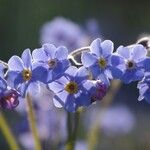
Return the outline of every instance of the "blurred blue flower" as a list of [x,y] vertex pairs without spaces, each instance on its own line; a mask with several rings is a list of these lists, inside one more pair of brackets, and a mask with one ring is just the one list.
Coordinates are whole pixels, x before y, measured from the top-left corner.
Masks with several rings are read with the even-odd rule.
[[49,88],[55,93],[54,99],[53,100],[56,107],[63,107],[67,110],[71,112],[75,112],[78,107],[83,106],[87,106],[91,104],[91,100],[88,94],[88,90],[91,88],[91,84],[86,84],[86,80],[88,79],[88,71],[83,67],[82,67],[78,69],[75,67],[71,66],[66,70],[65,75],[56,81],[53,82],[49,84]]
[[[9,84],[20,92],[23,97],[25,96],[27,90],[32,93],[33,91],[38,89],[38,81],[45,82],[45,81],[47,77],[47,71],[44,67],[40,66],[37,65],[39,64],[33,63],[33,62],[30,50],[28,49],[26,49],[23,53],[21,57],[21,58],[17,56],[13,56],[9,59],[8,64],[8,80]],[[29,90],[31,89],[32,91]],[[39,91],[35,91],[37,92]]]
[[57,45],[55,46],[59,46],[63,45],[65,46],[69,49],[69,53],[70,52],[75,49],[85,46],[88,44],[88,38],[86,34],[79,25],[69,20],[62,17],[57,17],[55,18],[49,22],[46,23],[42,26],[40,34],[40,43],[42,44],[49,43]]
[[139,96],[138,100],[141,101],[143,99],[145,99],[149,104],[150,102],[150,73],[145,73],[145,75],[143,79],[143,80],[138,83],[137,87],[139,90]]
[[58,79],[61,75],[62,76],[65,71],[69,66],[70,64],[68,58],[67,60],[68,55],[68,51],[65,47],[61,46],[57,48],[54,45],[50,44],[45,44],[41,47],[43,48],[35,49],[32,54],[34,61],[39,63],[44,67],[46,68],[48,73],[47,77],[47,81],[48,83],[53,81],[54,80]]
[[102,42],[101,41],[100,39],[96,39],[91,43],[90,48],[91,52],[83,52],[82,55],[81,60],[83,65],[90,70],[92,74],[94,79],[99,79],[106,83],[107,84],[109,84],[109,79],[116,78],[117,78],[123,73],[119,69],[114,66],[111,65],[111,63],[116,63],[117,60],[118,62],[118,57],[120,56],[116,56],[115,55],[116,59],[113,59],[114,62],[111,62],[112,53],[113,51],[113,46],[114,48],[112,41],[108,40],[106,40]]
[[137,44],[130,48],[121,46],[117,49],[116,53],[118,53],[121,57],[122,55],[122,62],[118,68],[119,68],[123,71],[123,75],[119,78],[125,83],[129,83],[133,81],[137,81],[142,79],[144,76],[145,69],[146,70],[150,70],[150,67],[148,67],[150,60],[146,55],[147,55],[147,51],[142,45],[138,44]]

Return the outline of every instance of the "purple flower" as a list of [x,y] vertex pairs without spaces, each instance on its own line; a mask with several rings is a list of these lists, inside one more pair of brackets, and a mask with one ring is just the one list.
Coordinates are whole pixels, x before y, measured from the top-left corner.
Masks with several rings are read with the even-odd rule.
[[47,69],[48,74],[47,81],[48,83],[53,81],[57,79],[61,76],[62,76],[65,71],[69,66],[70,64],[68,58],[67,60],[68,54],[68,50],[64,47],[63,46],[56,48],[54,45],[50,44],[45,44],[41,47],[43,48],[35,49],[33,52],[33,57],[34,61],[39,63]]
[[63,107],[67,110],[71,112],[75,112],[78,107],[83,106],[87,106],[91,104],[91,100],[88,93],[88,89],[91,89],[91,84],[86,84],[86,80],[88,79],[88,71],[83,67],[82,67],[78,69],[75,67],[72,66],[68,68],[65,73],[65,76],[61,77],[60,79],[49,84],[49,88],[55,93],[54,99],[53,100],[56,107]]
[[145,99],[149,104],[150,102],[150,73],[145,73],[145,75],[143,79],[143,80],[138,83],[137,87],[139,90],[139,96],[138,100],[141,101],[143,99]]
[[69,20],[62,17],[56,17],[51,21],[44,24],[41,29],[40,41],[42,44],[49,43],[56,44],[54,45],[59,46],[63,45],[65,46],[71,51],[75,49],[79,48],[83,46],[86,46],[88,42],[88,38],[87,36],[80,26]]
[[93,85],[94,84],[92,88],[91,89],[91,102],[94,103],[92,102],[103,100],[101,99],[105,96],[108,89],[108,86],[104,83],[99,80],[95,80],[97,81],[93,81]]
[[[90,70],[92,74],[94,79],[99,79],[106,83],[107,84],[109,84],[109,79],[116,78],[118,78],[121,74],[122,72],[114,66],[113,67],[111,63],[116,63],[117,60],[118,62],[118,58],[112,60],[116,62],[111,62],[111,60],[113,49],[113,44],[110,40],[106,40],[101,43],[101,41],[100,39],[96,39],[91,43],[90,48],[91,52],[84,52],[82,55],[81,60],[83,65]],[[115,56],[118,57],[120,56]]]
[[[26,49],[23,53],[21,57],[21,58],[17,56],[13,56],[9,59],[8,64],[8,80],[9,84],[20,92],[23,97],[24,97],[27,91],[27,90],[31,92],[38,89],[38,81],[45,82],[45,81],[47,77],[47,72],[45,68],[41,66],[38,66],[38,64],[34,63],[33,62],[31,54],[29,49]],[[31,89],[33,91],[31,91],[27,89]],[[36,92],[38,92],[37,90]]]
[[9,88],[4,89],[6,90],[2,92],[0,96],[0,107],[2,108],[11,110],[18,106],[19,102],[19,98],[20,94],[14,89],[7,87]]
[[122,56],[122,62],[118,68],[122,70],[123,72],[123,74],[120,79],[125,83],[129,83],[133,81],[137,81],[142,79],[144,76],[145,69],[146,70],[150,70],[150,67],[148,65],[150,61],[150,60],[147,56],[146,58],[147,50],[141,45],[137,44],[130,48],[121,46],[117,49],[117,53],[121,56]]

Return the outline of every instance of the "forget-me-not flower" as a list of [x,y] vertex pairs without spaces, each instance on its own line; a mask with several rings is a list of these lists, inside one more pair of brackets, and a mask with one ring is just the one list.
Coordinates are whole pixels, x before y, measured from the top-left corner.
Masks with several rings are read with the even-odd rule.
[[48,83],[53,81],[57,79],[62,76],[62,75],[69,66],[70,64],[68,58],[67,60],[68,55],[68,51],[66,47],[61,46],[57,48],[54,45],[50,44],[45,44],[41,47],[43,48],[35,49],[33,52],[33,57],[34,61],[39,63],[46,68],[48,73],[47,80]]
[[49,84],[49,88],[55,93],[54,99],[53,100],[56,107],[63,107],[67,110],[71,112],[75,112],[78,107],[83,106],[87,106],[91,104],[91,100],[89,95],[87,91],[91,89],[91,84],[86,84],[86,81],[88,78],[89,73],[88,72],[84,67],[82,67],[78,69],[76,67],[70,66],[66,71],[64,76],[57,80]]
[[[109,79],[116,78],[117,78],[121,75],[122,71],[121,71],[111,64],[112,63],[111,60],[112,55],[114,46],[113,45],[112,41],[108,40],[106,40],[102,42],[101,41],[100,39],[97,39],[93,41],[90,46],[90,52],[83,52],[81,59],[83,65],[90,70],[94,78],[95,79],[99,79],[108,84],[109,84]],[[117,59],[113,59],[113,61],[119,61],[118,60],[118,58]],[[115,56],[118,57],[119,57],[120,56]],[[112,62],[114,63],[116,62]]]
[[147,51],[142,45],[138,44],[137,44],[130,48],[121,46],[117,49],[116,53],[118,53],[122,58],[122,65],[121,63],[120,68],[123,72],[122,76],[120,76],[121,81],[123,81],[125,83],[129,83],[133,81],[137,81],[142,79],[144,76],[144,72],[150,70],[150,67],[148,67],[149,61],[150,63],[150,58],[147,57]]
[[[8,82],[16,89],[20,92],[23,97],[24,97],[29,87],[29,90],[32,94],[32,91],[39,89],[37,88],[39,87],[38,82],[40,81],[45,83],[47,78],[47,72],[45,68],[33,62],[31,54],[30,49],[26,49],[22,54],[21,58],[17,56],[13,56],[9,59],[8,64]],[[35,91],[37,92],[39,91]]]

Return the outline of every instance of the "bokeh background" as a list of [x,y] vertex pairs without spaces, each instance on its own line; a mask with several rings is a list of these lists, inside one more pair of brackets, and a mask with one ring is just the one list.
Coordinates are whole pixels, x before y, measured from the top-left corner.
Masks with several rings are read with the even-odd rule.
[[[129,45],[137,41],[140,35],[146,34],[146,35],[150,33],[150,1],[146,0],[108,0],[86,0],[88,1],[80,0],[25,0],[0,0],[0,55],[2,60],[7,61],[11,56],[15,54],[20,55],[25,48],[29,48],[34,49],[41,46],[39,41],[40,37],[40,31],[41,27],[45,22],[50,21],[56,17],[61,16],[70,20],[83,27],[83,29],[86,28],[86,24],[87,20],[94,18],[97,22],[99,27],[99,35],[104,39],[108,39],[112,40],[115,44],[115,49],[120,45]],[[99,137],[98,149],[100,148],[103,150],[116,149],[146,150],[150,150],[150,131],[149,133],[150,125],[150,105],[144,101],[140,102],[137,100],[138,96],[138,91],[135,84],[128,85],[122,85],[119,91],[116,95],[113,101],[112,105],[124,105],[128,107],[135,117],[135,124],[134,128],[130,133],[120,136],[106,136],[104,135]],[[20,118],[15,111],[11,112],[5,111],[4,112],[13,131],[17,122]],[[0,149],[9,149],[5,140],[3,136],[0,131]],[[80,138],[84,140],[86,133],[82,133],[81,136],[79,133]],[[17,134],[16,130],[14,130],[15,134]],[[123,114],[119,114],[120,116]]]

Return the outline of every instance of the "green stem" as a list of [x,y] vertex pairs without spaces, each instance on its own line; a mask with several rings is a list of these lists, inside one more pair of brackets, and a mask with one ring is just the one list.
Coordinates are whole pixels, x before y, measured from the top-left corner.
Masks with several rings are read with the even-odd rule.
[[[72,114],[68,112],[67,115],[67,123],[68,133],[68,137],[66,146],[66,150],[74,150],[75,142],[77,137],[78,129],[80,114],[80,113],[78,110],[74,115],[73,113],[74,117],[72,117]],[[73,124],[72,122],[73,120]]]
[[17,141],[16,141],[14,136],[10,129],[6,120],[1,111],[0,114],[0,127],[1,131],[5,137],[11,150],[19,150],[20,149],[18,145]]
[[28,119],[30,127],[30,129],[32,133],[34,139],[35,145],[35,150],[42,150],[40,141],[37,128],[36,125],[35,115],[34,112],[32,104],[32,102],[31,98],[29,94],[27,94],[26,97],[27,107]]
[[88,150],[92,150],[96,149],[96,147],[98,143],[99,131],[100,133],[99,129],[100,130],[98,125],[96,122],[93,127],[89,130],[89,132],[87,136],[88,146]]

